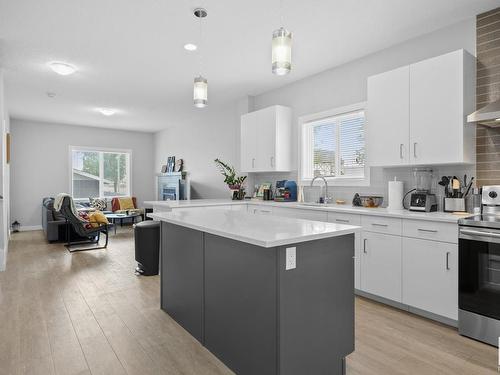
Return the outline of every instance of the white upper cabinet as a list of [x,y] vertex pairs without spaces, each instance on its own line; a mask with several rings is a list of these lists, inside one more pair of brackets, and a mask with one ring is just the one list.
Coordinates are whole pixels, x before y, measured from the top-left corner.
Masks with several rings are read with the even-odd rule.
[[409,65],[374,76],[368,78],[368,90],[367,95],[368,101],[367,110],[366,143],[368,159],[371,166],[404,165],[409,164],[409,152],[408,148],[409,136]]
[[471,163],[475,162],[474,143],[475,126],[467,123],[466,116],[474,111],[475,96],[475,58],[463,50],[450,53],[410,65],[410,130],[411,164],[434,164]]
[[291,140],[291,109],[287,107],[276,105],[257,111],[248,113],[241,116],[241,141],[240,145],[241,155],[241,172],[258,172],[289,171],[292,169]]
[[466,122],[466,115],[474,110],[475,100],[475,58],[464,50],[460,50],[426,60],[368,78],[367,145],[367,156],[371,166],[421,165],[440,164],[474,163],[474,140],[475,128]]

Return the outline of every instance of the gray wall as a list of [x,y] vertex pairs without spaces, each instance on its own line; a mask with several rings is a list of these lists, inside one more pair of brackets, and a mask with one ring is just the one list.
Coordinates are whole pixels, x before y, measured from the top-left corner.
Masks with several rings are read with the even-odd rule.
[[222,105],[209,107],[202,109],[197,109],[193,117],[185,122],[177,124],[155,134],[155,171],[159,173],[162,164],[166,164],[168,155],[184,159],[184,169],[188,174],[191,184],[191,198],[229,198],[228,188],[223,182],[224,178],[220,175],[215,166],[213,160],[219,158],[238,167],[239,163],[239,135],[240,121],[236,103],[233,105]]
[[25,227],[32,227],[41,225],[41,201],[43,197],[56,195],[61,192],[69,192],[69,146],[89,146],[128,149],[132,149],[132,194],[136,196],[140,205],[145,200],[150,200],[154,198],[154,182],[153,167],[154,145],[152,133],[146,133],[104,129],[12,119],[11,124],[12,141],[11,202],[11,221],[17,220]]
[[[298,146],[297,131],[297,118],[303,115],[315,113],[355,103],[366,101],[366,77],[428,58],[463,48],[475,55],[476,43],[475,36],[476,28],[475,19],[471,18],[443,29],[430,33],[338,67],[326,71],[272,91],[253,97],[254,109],[259,109],[272,105],[279,104],[292,107],[293,113],[293,141],[294,159],[296,164]],[[395,176],[405,181],[408,188],[412,187],[410,168],[386,169],[372,168],[370,187],[335,187],[331,189],[335,198],[351,199],[354,191],[387,195],[387,180]],[[288,178],[297,179],[297,172],[286,175],[280,174],[252,175],[249,179],[249,186],[264,181],[274,181],[281,178]],[[462,175],[467,172],[469,176],[474,174],[474,166],[466,167],[457,167],[435,168],[436,176],[443,174]]]

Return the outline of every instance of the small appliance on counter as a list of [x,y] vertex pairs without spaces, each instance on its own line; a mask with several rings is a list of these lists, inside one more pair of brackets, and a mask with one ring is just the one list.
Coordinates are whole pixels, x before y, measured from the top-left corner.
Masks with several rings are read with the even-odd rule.
[[281,180],[276,182],[275,196],[274,199],[276,201],[283,201],[288,202],[297,201],[297,185],[295,181],[289,180]]
[[413,171],[413,176],[415,188],[407,192],[405,196],[411,193],[409,211],[429,212],[437,211],[437,199],[435,195],[431,193],[432,173],[432,169],[422,168],[415,168]]
[[458,328],[460,334],[497,346],[500,335],[500,213],[500,186],[483,186],[481,199],[482,213],[459,220],[458,270]]

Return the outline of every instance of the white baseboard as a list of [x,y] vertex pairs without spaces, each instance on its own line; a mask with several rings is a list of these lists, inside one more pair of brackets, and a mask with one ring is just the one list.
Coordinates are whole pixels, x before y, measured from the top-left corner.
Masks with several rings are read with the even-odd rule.
[[34,231],[41,230],[43,229],[41,225],[35,225],[33,226],[20,226],[19,231]]

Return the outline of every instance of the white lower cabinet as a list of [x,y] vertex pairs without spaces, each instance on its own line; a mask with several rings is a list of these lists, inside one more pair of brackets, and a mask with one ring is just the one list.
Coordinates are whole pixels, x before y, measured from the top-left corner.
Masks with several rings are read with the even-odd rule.
[[[332,223],[360,226],[361,224],[361,216],[357,214],[351,214],[332,212],[328,212],[328,221]],[[355,289],[361,289],[361,279],[360,281],[361,271],[360,269],[361,265],[361,233],[359,230],[355,235],[355,263],[354,261],[355,269],[355,282],[354,280]]]
[[458,245],[456,244],[411,238],[403,238],[402,269],[403,278],[402,283],[402,288],[403,303],[413,307],[456,320],[458,319]]
[[363,231],[362,235],[361,268],[361,290],[397,302],[401,302],[401,294],[402,290],[401,285],[401,237],[397,236],[373,232]]

